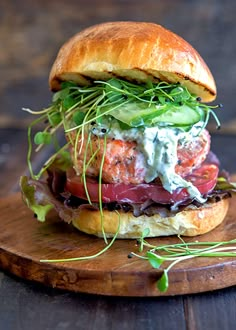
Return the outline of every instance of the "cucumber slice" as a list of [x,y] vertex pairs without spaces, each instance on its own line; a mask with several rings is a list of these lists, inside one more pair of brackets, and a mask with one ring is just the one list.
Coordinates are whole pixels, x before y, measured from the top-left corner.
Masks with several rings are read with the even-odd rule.
[[169,124],[177,126],[182,126],[193,125],[202,120],[203,116],[203,110],[198,107],[198,109],[194,109],[186,105],[178,106],[178,107],[173,105],[170,110],[169,110],[162,114],[152,119],[152,124],[163,123]]
[[132,127],[147,126],[154,126],[158,125],[165,126],[188,126],[193,125],[202,120],[204,115],[203,111],[200,107],[192,108],[186,105],[165,104],[161,105],[154,105],[148,106],[148,104],[142,103],[129,103],[110,112],[109,114],[118,120]]

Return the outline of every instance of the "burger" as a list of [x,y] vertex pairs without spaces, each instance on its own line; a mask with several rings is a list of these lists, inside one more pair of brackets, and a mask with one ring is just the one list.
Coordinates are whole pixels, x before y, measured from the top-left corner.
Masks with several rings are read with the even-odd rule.
[[[206,127],[211,115],[219,125],[214,109],[219,106],[208,105],[216,99],[216,87],[214,79],[207,65],[197,51],[187,42],[176,34],[157,24],[144,22],[108,22],[87,28],[74,36],[61,47],[52,67],[49,78],[49,84],[53,94],[52,103],[46,108],[39,111],[25,110],[38,116],[29,127],[29,150],[28,154],[29,176],[22,177],[20,184],[24,201],[33,211],[39,221],[44,221],[51,210],[55,210],[60,218],[85,233],[101,237],[134,238],[140,237],[145,230],[147,237],[174,235],[194,236],[210,231],[221,223],[225,217],[228,209],[230,192],[219,186],[219,160],[211,151],[211,139]],[[32,150],[40,151],[46,145],[51,145],[52,154],[36,175],[31,162]]]

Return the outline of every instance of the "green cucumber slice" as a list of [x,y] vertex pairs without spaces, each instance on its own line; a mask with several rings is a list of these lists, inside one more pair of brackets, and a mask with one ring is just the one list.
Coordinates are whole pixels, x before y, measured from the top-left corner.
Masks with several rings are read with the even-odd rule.
[[186,105],[165,104],[161,105],[150,105],[143,103],[129,103],[118,108],[112,111],[108,114],[120,121],[131,127],[148,126],[154,126],[158,125],[165,126],[188,126],[193,125],[202,120],[204,114],[203,110],[199,106],[195,109]]

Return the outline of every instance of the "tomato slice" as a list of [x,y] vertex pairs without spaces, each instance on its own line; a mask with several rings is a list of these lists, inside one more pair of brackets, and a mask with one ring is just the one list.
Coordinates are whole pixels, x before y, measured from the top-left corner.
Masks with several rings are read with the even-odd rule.
[[[117,183],[113,184],[105,183],[101,183],[102,201],[108,203],[112,202],[133,203],[143,203],[150,199],[157,203],[166,204],[170,204],[183,201],[188,199],[189,195],[186,188],[178,189],[171,193],[165,190],[161,184],[153,183],[131,184]],[[185,179],[193,184],[199,190],[202,195],[206,194],[214,188],[217,178],[219,169],[217,165],[213,164],[203,164],[201,167],[193,171],[191,175],[186,176]],[[65,190],[70,192],[71,194],[84,200],[87,200],[87,197],[84,185],[81,180],[81,177],[75,175],[75,172],[69,171],[67,174],[67,179],[65,187]],[[99,184],[95,181],[87,178],[86,183],[87,189],[91,202],[99,202]]]

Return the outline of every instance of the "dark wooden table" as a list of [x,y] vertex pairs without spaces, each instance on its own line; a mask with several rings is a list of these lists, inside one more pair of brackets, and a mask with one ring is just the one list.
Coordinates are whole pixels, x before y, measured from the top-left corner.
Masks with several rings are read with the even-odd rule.
[[[153,21],[161,24],[177,32],[196,47],[209,65],[215,77],[218,88],[217,102],[223,103],[224,107],[219,116],[223,125],[221,131],[212,133],[212,146],[222,161],[222,166],[228,169],[231,173],[236,172],[236,154],[235,150],[236,136],[235,94],[236,78],[236,45],[235,41],[236,29],[235,15],[236,11],[236,2],[228,0],[207,1],[203,0],[191,1],[178,0],[114,1],[99,0],[95,1],[85,0],[74,1],[52,0],[42,0],[38,1],[28,0],[17,1],[11,0],[1,0],[0,5],[0,38],[1,42],[0,59],[0,98],[1,102],[0,119],[0,173],[1,177],[0,198],[18,190],[19,176],[27,172],[26,161],[27,143],[26,128],[30,118],[20,108],[25,107],[39,109],[47,105],[51,97],[47,82],[49,70],[59,47],[67,38],[86,26],[103,21],[126,20]],[[236,288],[232,287],[217,291],[193,295],[157,298],[124,298],[97,296],[60,291],[25,281],[0,271],[0,329],[6,330],[17,329],[41,329],[45,330],[52,329],[164,329],[236,329]],[[35,164],[41,161],[39,157],[35,159]]]

